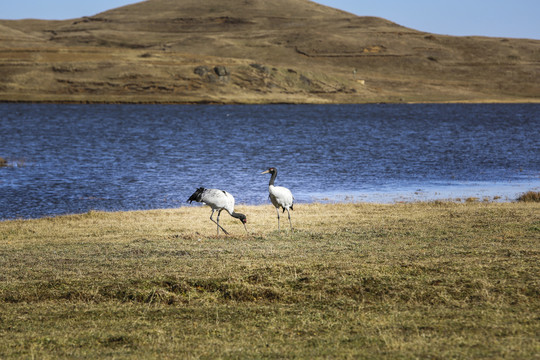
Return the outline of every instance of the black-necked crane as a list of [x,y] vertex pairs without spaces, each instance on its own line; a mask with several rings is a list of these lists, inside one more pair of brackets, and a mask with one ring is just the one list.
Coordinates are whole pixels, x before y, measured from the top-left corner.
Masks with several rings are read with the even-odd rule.
[[[244,214],[234,212],[235,199],[231,194],[223,190],[215,189],[205,189],[204,187],[200,187],[193,193],[187,201],[192,204],[192,201],[201,202],[211,207],[212,211],[209,219],[217,225],[217,235],[219,235],[219,229],[221,228],[225,234],[229,234],[219,223],[220,214],[222,210],[226,210],[231,216],[240,220],[243,224],[247,233],[248,232],[246,224],[248,220]],[[218,211],[217,222],[213,219],[214,211]]]
[[287,210],[291,230],[292,230],[292,226],[290,214],[289,210],[293,210],[294,197],[289,189],[281,186],[275,186],[274,182],[277,175],[277,169],[272,167],[267,170],[261,173],[262,174],[270,173],[271,177],[269,183],[269,196],[272,203],[275,207],[277,212],[278,224],[278,232],[280,229],[280,219],[279,208],[281,207],[283,211]]

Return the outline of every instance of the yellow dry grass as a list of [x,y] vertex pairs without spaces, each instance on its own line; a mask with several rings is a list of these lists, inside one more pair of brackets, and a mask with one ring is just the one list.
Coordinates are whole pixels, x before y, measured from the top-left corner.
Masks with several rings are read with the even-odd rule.
[[539,351],[540,207],[539,203],[437,203],[389,204],[298,204],[292,214],[294,231],[279,231],[273,206],[238,206],[237,211],[248,215],[249,236],[240,222],[223,213],[221,222],[231,235],[217,237],[208,207],[184,207],[177,209],[112,213],[99,212],[42,219],[5,221],[0,224],[0,358],[397,358],[534,358]]

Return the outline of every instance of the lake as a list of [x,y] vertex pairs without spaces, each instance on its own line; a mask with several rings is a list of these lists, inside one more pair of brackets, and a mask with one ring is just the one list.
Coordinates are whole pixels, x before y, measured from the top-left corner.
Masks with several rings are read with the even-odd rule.
[[291,188],[297,203],[322,202],[377,202],[386,203],[476,197],[493,201],[513,201],[521,192],[540,190],[540,104],[394,104],[344,105],[79,105],[57,104],[0,104],[0,156],[8,161],[8,166],[0,167],[0,219],[31,218],[97,210],[109,211],[185,207],[186,200],[198,186],[224,189],[232,193],[239,204],[269,204],[267,189],[269,176],[259,174],[271,166],[278,168],[276,184]]

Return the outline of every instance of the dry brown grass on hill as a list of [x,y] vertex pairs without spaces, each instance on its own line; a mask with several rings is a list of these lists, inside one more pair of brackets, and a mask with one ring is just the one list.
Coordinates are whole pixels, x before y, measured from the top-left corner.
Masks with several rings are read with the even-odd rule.
[[[411,29],[380,18],[357,16],[303,0],[251,1],[247,4],[242,0],[192,1],[149,0],[88,17],[62,21],[23,20],[19,21],[0,21],[0,101],[142,102],[289,103],[329,103],[486,101],[539,102],[540,40],[442,36]],[[229,67],[229,76],[201,76],[194,74],[194,69],[200,65]],[[249,64],[264,66],[269,71],[255,71]]]

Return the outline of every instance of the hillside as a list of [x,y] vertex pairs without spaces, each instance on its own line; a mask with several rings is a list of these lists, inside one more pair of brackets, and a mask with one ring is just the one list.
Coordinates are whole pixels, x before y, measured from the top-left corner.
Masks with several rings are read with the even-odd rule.
[[205,0],[148,0],[87,17],[62,21],[28,20],[0,20],[0,101],[235,103],[324,103],[482,101],[509,101],[538,102],[540,98],[540,40],[443,36],[410,29],[380,18],[361,17],[304,0]]

